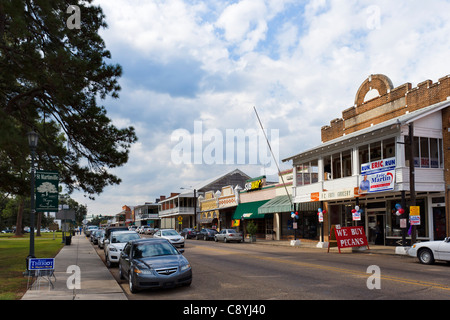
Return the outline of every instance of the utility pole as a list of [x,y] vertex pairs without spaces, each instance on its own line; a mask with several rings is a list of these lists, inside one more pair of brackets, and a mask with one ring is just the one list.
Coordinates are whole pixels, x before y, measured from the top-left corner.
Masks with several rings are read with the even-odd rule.
[[[411,207],[416,205],[415,179],[415,175],[414,152],[414,127],[413,123],[408,123],[409,129],[409,146],[410,146],[408,155],[409,163],[409,169],[410,191],[410,209],[411,211]],[[411,229],[411,245],[413,245],[416,241],[416,227],[414,224]]]

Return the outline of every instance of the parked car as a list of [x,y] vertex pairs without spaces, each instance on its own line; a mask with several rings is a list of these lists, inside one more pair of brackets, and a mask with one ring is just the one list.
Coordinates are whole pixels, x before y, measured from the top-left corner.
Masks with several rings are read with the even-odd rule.
[[218,230],[205,228],[201,230],[201,231],[197,233],[196,238],[198,240],[202,239],[206,241],[207,240],[213,240],[215,235],[219,232],[216,231]]
[[139,234],[134,231],[114,231],[110,233],[110,237],[104,241],[105,247],[105,252],[106,266],[109,268],[115,264],[119,262],[120,254],[127,242],[133,240],[140,239]]
[[104,249],[104,245],[105,235],[106,232],[102,233],[100,237],[98,239],[98,246],[100,249]]
[[156,231],[155,229],[151,227],[147,227],[144,232],[144,233],[149,235],[153,235]]
[[192,281],[192,269],[187,259],[182,254],[185,249],[177,250],[167,239],[157,238],[150,238],[130,241],[125,246],[120,256],[119,263],[119,278],[128,280],[129,287],[131,292],[135,293],[142,289],[171,287],[178,286],[189,286]]
[[99,244],[99,239],[105,234],[105,230],[103,229],[99,229],[92,233],[94,235],[91,235],[92,241],[92,242],[94,245]]
[[229,242],[234,241],[238,242],[242,242],[242,233],[238,233],[236,230],[232,229],[223,229],[214,236],[214,240],[217,242],[220,241]]
[[181,232],[180,234],[186,238],[184,239],[188,239],[195,238],[197,234],[197,231],[193,228],[184,228]]
[[408,250],[408,254],[413,257],[417,257],[422,264],[433,264],[437,260],[443,260],[449,262],[450,260],[450,237],[439,241],[431,241],[416,243]]
[[91,232],[98,229],[98,226],[86,226],[85,230],[84,228],[84,233],[86,237],[90,237]]
[[185,243],[185,241],[184,237],[179,234],[176,230],[172,229],[161,229],[156,232],[153,236],[155,238],[160,238],[167,239],[172,245],[177,246],[184,247]]

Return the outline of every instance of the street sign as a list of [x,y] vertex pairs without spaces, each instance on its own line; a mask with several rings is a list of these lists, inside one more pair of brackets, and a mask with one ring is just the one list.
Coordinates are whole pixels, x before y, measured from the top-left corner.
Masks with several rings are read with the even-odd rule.
[[36,212],[58,212],[58,195],[59,191],[58,187],[59,179],[59,173],[56,171],[48,171],[36,170],[36,188],[35,192],[36,196]]
[[54,262],[55,259],[53,258],[30,258],[29,261],[28,270],[54,270],[55,267]]
[[178,216],[178,221],[181,222],[182,222],[183,218],[182,216]]

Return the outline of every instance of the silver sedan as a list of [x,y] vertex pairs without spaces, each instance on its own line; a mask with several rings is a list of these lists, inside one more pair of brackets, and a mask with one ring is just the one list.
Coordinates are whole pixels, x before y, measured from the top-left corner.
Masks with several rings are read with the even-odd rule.
[[224,229],[222,230],[214,236],[214,240],[217,242],[220,241],[229,242],[234,241],[238,242],[242,242],[242,233],[235,231],[237,230],[231,229]]

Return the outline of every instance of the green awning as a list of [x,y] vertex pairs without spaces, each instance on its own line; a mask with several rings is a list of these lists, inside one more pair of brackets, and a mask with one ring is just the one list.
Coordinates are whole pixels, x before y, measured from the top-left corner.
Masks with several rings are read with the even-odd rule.
[[261,200],[263,201],[250,202],[246,203],[242,203],[238,205],[232,219],[235,220],[240,220],[241,218],[248,219],[258,219],[265,218],[267,217],[263,214],[259,214],[258,212],[258,208],[268,202],[270,200]]
[[286,195],[282,196],[278,196],[272,199],[263,205],[259,207],[258,212],[258,214],[268,214],[273,213],[290,212],[294,210],[294,209],[291,205],[290,196]]

